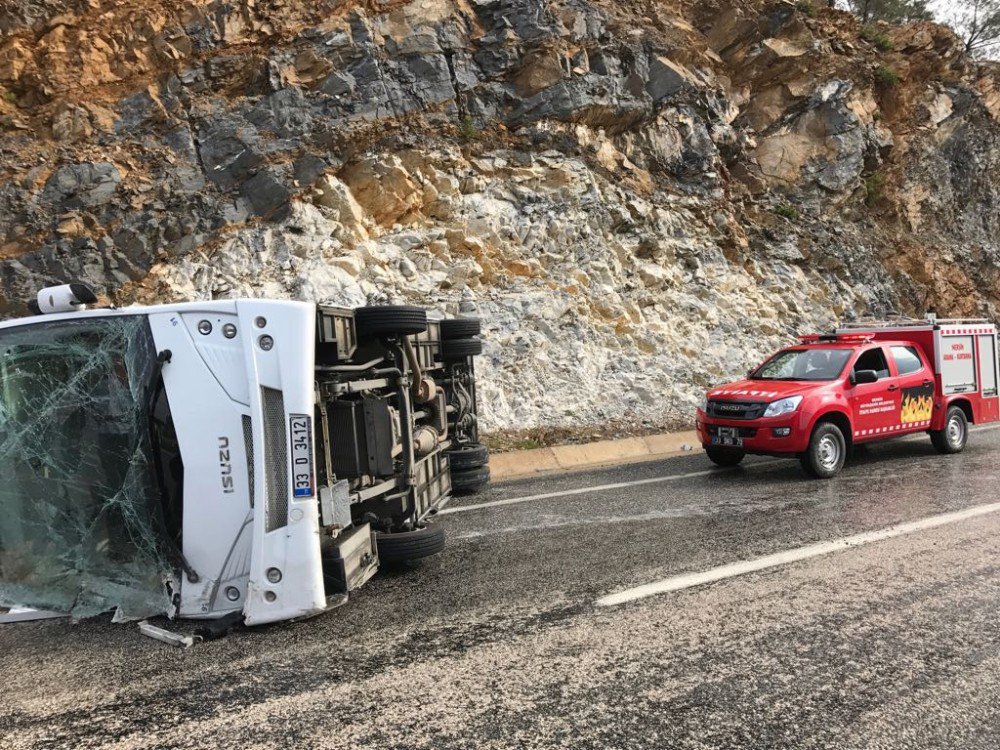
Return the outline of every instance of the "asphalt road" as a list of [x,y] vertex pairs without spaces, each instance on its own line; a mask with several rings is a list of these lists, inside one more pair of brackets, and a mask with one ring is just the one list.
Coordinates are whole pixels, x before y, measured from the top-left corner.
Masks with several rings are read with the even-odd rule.
[[[736,470],[713,470],[703,455],[497,486],[489,493],[454,503],[439,520],[449,531],[449,550],[413,569],[378,576],[345,606],[311,621],[249,630],[181,652],[145,639],[132,627],[96,620],[72,626],[62,620],[0,627],[0,748],[100,747],[145,748],[257,747],[407,748],[1000,748],[1000,521],[997,465],[1000,460],[1000,429],[974,432],[964,454],[946,457],[935,455],[926,438],[894,441],[868,450],[832,481],[806,480],[795,462],[755,458]],[[729,578],[612,606],[598,606],[598,599],[653,582],[720,568]],[[836,551],[754,572],[739,563],[847,537]],[[889,528],[909,532],[878,541],[858,535]],[[932,518],[940,526],[899,526]],[[977,507],[975,517],[945,515]]]

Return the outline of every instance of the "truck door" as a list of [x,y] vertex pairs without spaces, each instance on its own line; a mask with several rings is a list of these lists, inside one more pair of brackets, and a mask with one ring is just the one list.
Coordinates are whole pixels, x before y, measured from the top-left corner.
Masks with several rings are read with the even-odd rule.
[[881,346],[876,345],[862,352],[853,365],[852,374],[856,375],[859,371],[870,370],[877,372],[878,380],[872,383],[856,383],[852,386],[849,398],[851,405],[856,440],[866,440],[889,433],[892,426],[898,424],[898,414],[900,399],[899,386],[891,375],[886,355]]
[[899,387],[900,408],[899,413],[899,432],[908,432],[927,429],[930,425],[933,411],[934,381],[931,369],[918,347],[911,345],[894,345],[889,348],[896,371],[896,383]]
[[998,396],[997,360],[996,347],[996,334],[992,331],[977,335],[977,349],[979,369],[980,396],[979,407],[976,417],[977,422],[992,422],[1000,419],[1000,402]]

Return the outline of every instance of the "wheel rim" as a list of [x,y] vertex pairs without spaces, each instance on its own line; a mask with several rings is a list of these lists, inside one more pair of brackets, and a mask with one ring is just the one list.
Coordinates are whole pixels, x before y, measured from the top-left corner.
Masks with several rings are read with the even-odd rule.
[[820,465],[824,470],[829,471],[835,469],[840,461],[841,451],[840,445],[833,435],[828,434],[821,438],[817,447],[818,461]]
[[951,446],[956,446],[960,445],[964,437],[965,429],[964,425],[960,417],[956,415],[950,418],[947,427],[947,437],[948,441]]

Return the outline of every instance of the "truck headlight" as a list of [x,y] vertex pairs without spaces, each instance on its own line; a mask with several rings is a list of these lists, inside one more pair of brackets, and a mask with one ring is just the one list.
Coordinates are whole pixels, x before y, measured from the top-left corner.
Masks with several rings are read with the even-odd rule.
[[708,408],[708,401],[707,396],[703,396],[700,401],[698,407],[699,410],[707,414]]
[[804,398],[800,395],[781,399],[769,404],[764,412],[763,417],[774,417],[794,412],[798,408]]

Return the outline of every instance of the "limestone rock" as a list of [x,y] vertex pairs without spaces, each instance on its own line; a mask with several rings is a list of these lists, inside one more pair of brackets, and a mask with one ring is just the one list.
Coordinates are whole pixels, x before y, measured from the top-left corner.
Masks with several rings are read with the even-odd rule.
[[737,375],[801,331],[828,328],[838,318],[900,312],[997,316],[1000,309],[1000,76],[993,65],[969,62],[952,32],[927,22],[886,28],[895,50],[880,50],[858,38],[857,22],[839,10],[823,8],[811,18],[802,4],[757,0],[643,5],[575,0],[410,0],[367,4],[296,0],[174,3],[44,1],[15,3],[0,13],[0,276],[6,313],[13,314],[42,285],[80,279],[118,303],[264,295],[352,304],[409,300],[448,315],[477,309],[484,321],[485,352],[478,365],[484,429],[619,424],[660,426],[687,421],[704,386]]
[[117,168],[112,163],[84,163],[62,167],[55,171],[46,184],[41,196],[44,201],[57,204],[67,208],[91,207],[100,205],[110,200],[121,182],[121,176]]
[[343,182],[333,175],[324,175],[316,186],[313,202],[333,212],[335,220],[340,222],[347,230],[360,239],[368,239],[368,234],[365,224],[365,216],[364,211],[347,186]]

